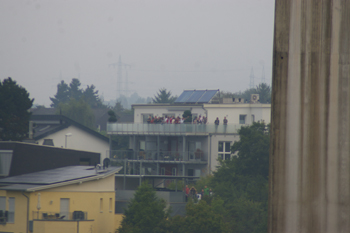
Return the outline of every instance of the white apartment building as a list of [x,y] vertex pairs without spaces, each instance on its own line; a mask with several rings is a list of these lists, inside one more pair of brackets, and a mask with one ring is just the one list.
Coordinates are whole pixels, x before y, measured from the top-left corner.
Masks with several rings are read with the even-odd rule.
[[[232,157],[230,149],[234,142],[239,140],[238,130],[243,126],[249,125],[256,121],[263,121],[270,124],[270,118],[271,104],[260,104],[252,95],[252,100],[248,103],[244,103],[244,101],[231,99],[224,99],[223,103],[218,104],[210,102],[211,97],[207,99],[206,103],[179,101],[172,104],[136,104],[132,106],[134,109],[134,123],[128,124],[116,123],[108,124],[107,131],[109,135],[129,135],[129,151],[110,151],[111,162],[124,163],[124,189],[128,189],[127,186],[139,181],[131,181],[125,182],[128,177],[143,177],[153,179],[156,187],[158,183],[170,176],[185,179],[189,179],[206,175],[214,171],[219,164],[218,159],[228,160]],[[190,110],[193,118],[200,115],[208,118],[207,124],[195,124],[191,123],[177,124],[168,124],[164,123],[152,124],[146,123],[149,117],[182,116],[185,110]],[[228,125],[223,125],[223,120],[225,116],[228,121]],[[218,117],[220,121],[219,125],[215,125],[214,121]]]

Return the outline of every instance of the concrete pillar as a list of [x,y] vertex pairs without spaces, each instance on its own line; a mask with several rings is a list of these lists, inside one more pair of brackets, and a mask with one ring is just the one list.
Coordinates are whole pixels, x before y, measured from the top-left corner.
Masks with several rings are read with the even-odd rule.
[[350,117],[350,92],[349,88],[350,56],[350,0],[276,0],[275,11],[275,26],[273,60],[272,115],[271,127],[269,213],[269,233],[321,233],[350,232],[350,152],[349,147]]

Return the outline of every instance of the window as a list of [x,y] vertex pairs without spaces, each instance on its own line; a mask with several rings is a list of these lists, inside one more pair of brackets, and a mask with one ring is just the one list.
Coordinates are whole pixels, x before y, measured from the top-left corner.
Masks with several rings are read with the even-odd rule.
[[239,115],[239,124],[246,124],[246,115]]
[[140,151],[145,151],[145,144],[146,146],[145,141],[141,140],[140,140],[139,143]]
[[194,169],[188,169],[188,176],[194,176]]
[[176,168],[172,168],[172,176],[176,176],[176,171],[177,169]]
[[253,124],[255,121],[255,115],[251,115],[252,121]]
[[113,210],[113,203],[112,198],[109,198],[109,212],[112,212]]
[[219,142],[218,147],[218,158],[222,159],[223,160],[230,160],[231,158],[230,142]]
[[8,176],[9,174],[10,166],[12,158],[13,151],[11,150],[0,150],[0,176]]
[[161,175],[165,175],[165,168],[163,166],[161,169]]
[[13,197],[9,197],[8,202],[9,206],[8,213],[8,222],[10,223],[14,223],[15,211],[15,198]]

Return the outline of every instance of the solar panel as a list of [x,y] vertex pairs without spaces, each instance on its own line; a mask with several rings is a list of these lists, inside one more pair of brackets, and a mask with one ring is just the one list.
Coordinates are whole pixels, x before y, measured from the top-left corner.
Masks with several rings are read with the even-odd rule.
[[215,95],[218,91],[219,90],[186,90],[176,99],[175,103],[208,103]]
[[202,91],[194,91],[194,93],[189,97],[191,98],[188,98],[186,102],[191,103],[196,103],[202,96],[206,91],[204,90],[200,90]]
[[200,103],[208,103],[215,95],[218,91],[219,90],[207,90],[197,102]]
[[183,103],[187,102],[187,99],[192,95],[194,91],[184,91],[175,101],[175,103]]

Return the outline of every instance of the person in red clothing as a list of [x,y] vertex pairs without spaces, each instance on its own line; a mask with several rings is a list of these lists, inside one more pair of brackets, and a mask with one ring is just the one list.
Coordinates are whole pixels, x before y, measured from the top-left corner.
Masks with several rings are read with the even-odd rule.
[[185,188],[186,198],[186,202],[187,202],[190,190],[187,184]]

